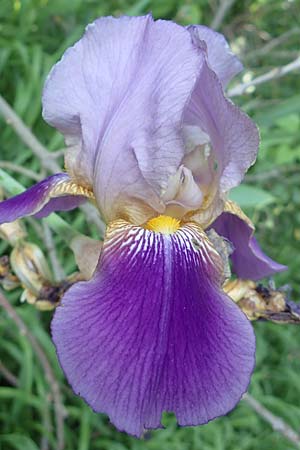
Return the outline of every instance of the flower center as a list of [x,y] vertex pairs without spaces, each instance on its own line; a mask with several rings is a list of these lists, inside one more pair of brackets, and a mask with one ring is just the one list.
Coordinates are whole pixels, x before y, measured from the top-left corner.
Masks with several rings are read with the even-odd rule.
[[145,228],[152,231],[157,232],[164,234],[169,235],[177,231],[180,227],[180,222],[179,220],[169,216],[161,215],[159,216],[151,219],[146,223]]

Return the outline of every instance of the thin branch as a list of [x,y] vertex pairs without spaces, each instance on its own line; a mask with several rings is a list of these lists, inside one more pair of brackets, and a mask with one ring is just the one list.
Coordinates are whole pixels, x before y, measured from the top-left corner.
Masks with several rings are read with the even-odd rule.
[[279,78],[295,70],[300,69],[300,55],[295,60],[286,65],[279,67],[277,67],[268,72],[264,74],[259,76],[251,81],[237,85],[228,91],[228,97],[232,97],[244,94],[249,87],[253,87],[271,80]]
[[272,50],[279,46],[288,40],[291,36],[296,35],[300,33],[300,29],[299,27],[295,27],[277,37],[272,39],[267,43],[258,49],[254,50],[250,52],[244,56],[243,60],[247,60],[256,58],[256,57],[265,55],[269,54]]
[[19,384],[17,377],[6,368],[4,364],[0,360],[0,373],[12,386],[17,387]]
[[49,153],[47,149],[41,143],[11,107],[0,94],[0,113],[5,119],[7,123],[12,126],[12,127],[21,139],[32,151],[40,160],[42,165],[48,170],[55,173],[60,171],[59,165],[51,158],[49,158]]
[[82,210],[85,215],[86,221],[89,223],[96,225],[97,228],[99,232],[101,238],[103,238],[105,234],[106,226],[106,225],[102,220],[96,208],[90,203],[86,203],[86,204],[81,205],[80,209]]
[[[32,151],[39,159],[42,166],[46,169],[53,173],[61,172],[61,169],[55,158],[55,152],[53,157],[43,145],[15,112],[2,96],[0,94],[0,115],[2,115],[8,124],[10,124],[21,139]],[[92,222],[95,224],[102,236],[105,229],[105,225],[94,206],[90,204],[85,204],[80,207],[83,211],[88,221]]]
[[47,223],[44,221],[42,222],[43,228],[43,236],[46,248],[47,248],[53,271],[55,282],[60,281],[64,279],[65,278],[65,274],[57,256],[54,242],[51,230]]
[[7,169],[8,169],[17,173],[19,173],[23,175],[36,181],[40,181],[42,179],[41,175],[40,175],[35,172],[31,170],[13,163],[6,161],[0,161],[0,168]]
[[43,424],[44,430],[47,430],[47,434],[42,433],[44,434],[41,437],[40,446],[40,450],[48,450],[49,448],[49,446],[48,433],[49,435],[51,431],[52,433],[52,425],[48,407],[47,409],[46,407],[45,410],[43,412]]
[[292,165],[279,167],[265,172],[261,172],[256,174],[246,175],[245,178],[245,182],[253,183],[260,182],[266,182],[275,178],[278,178],[285,175],[290,174],[299,173],[300,175],[300,166],[299,164],[297,165]]
[[57,450],[64,450],[64,419],[65,413],[60,393],[59,384],[57,383],[55,375],[49,362],[43,350],[35,336],[31,332],[27,326],[20,317],[15,310],[0,291],[0,304],[6,311],[18,328],[21,334],[27,337],[33,348],[43,369],[51,391],[54,404],[54,408],[56,423],[57,446]]
[[275,53],[270,53],[270,55],[278,60],[279,59],[286,59],[290,60],[299,56],[299,50],[277,50],[273,52]]
[[61,157],[64,156],[66,149],[67,148],[64,148],[60,149],[50,153],[49,154],[50,157],[56,159]]
[[236,0],[221,0],[220,4],[212,21],[210,27],[213,29],[217,30],[220,28],[223,21],[230,9],[233,5],[235,1]]
[[280,433],[291,442],[299,448],[300,448],[300,435],[295,432],[282,418],[276,416],[272,413],[254,398],[248,393],[243,395],[243,400],[259,415],[267,422],[270,424],[274,431],[276,431]]

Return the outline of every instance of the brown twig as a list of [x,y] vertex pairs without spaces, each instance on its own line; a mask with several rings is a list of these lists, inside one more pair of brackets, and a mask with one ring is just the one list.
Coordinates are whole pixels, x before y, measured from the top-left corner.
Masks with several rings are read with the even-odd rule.
[[[51,173],[61,172],[61,169],[55,158],[55,152],[53,156],[47,149],[35,136],[32,132],[1,95],[0,96],[0,115],[2,115],[8,124],[10,124],[21,139],[32,151],[39,159],[42,166]],[[88,221],[95,223],[102,237],[105,229],[105,225],[101,219],[95,207],[89,203],[81,206],[82,209]]]
[[56,250],[53,238],[52,233],[49,227],[45,221],[42,222],[43,230],[43,234],[45,245],[48,251],[54,276],[54,280],[57,282],[62,280],[65,278],[65,274],[63,269],[60,263],[56,253]]
[[42,176],[31,170],[8,161],[0,161],[0,168],[8,169],[21,174],[36,181],[40,181],[42,178]]
[[228,96],[231,97],[242,95],[246,92],[248,88],[253,87],[271,80],[279,78],[295,70],[300,69],[300,55],[295,60],[286,65],[279,67],[277,67],[264,74],[259,76],[248,82],[242,83],[234,87],[227,92]]
[[[43,426],[46,431],[47,429],[47,433],[50,433],[52,430],[52,425],[48,407],[47,409],[46,407],[45,410],[43,412]],[[48,450],[49,448],[49,441],[48,436],[43,433],[42,437],[41,435],[40,446],[40,450]]]
[[274,431],[276,431],[280,433],[291,442],[299,448],[300,448],[300,435],[295,432],[283,419],[277,416],[272,413],[259,402],[248,393],[243,395],[243,400],[259,415],[267,422],[270,424]]
[[66,148],[62,148],[60,149],[50,153],[49,154],[50,157],[56,159],[64,156],[65,152],[66,152]]
[[5,119],[7,123],[12,126],[15,131],[22,140],[32,151],[39,159],[44,167],[51,172],[59,172],[60,168],[56,161],[49,157],[49,153],[47,149],[41,143],[11,107],[0,94],[0,113]]
[[12,385],[16,387],[20,384],[19,383],[17,377],[6,368],[4,364],[0,360],[0,374]]
[[21,334],[27,337],[45,373],[45,376],[49,384],[53,400],[56,423],[57,446],[57,450],[64,450],[64,418],[65,414],[60,392],[59,385],[52,370],[51,366],[43,350],[36,338],[29,329],[2,293],[0,291],[0,304],[6,311],[18,328]]
[[264,172],[262,172],[255,174],[246,175],[245,178],[245,182],[252,183],[262,182],[266,182],[275,178],[278,178],[285,175],[290,174],[299,173],[300,175],[300,166],[299,164],[297,165],[292,165],[284,166]]
[[279,46],[288,40],[291,36],[296,35],[300,33],[300,28],[298,27],[294,27],[286,32],[277,37],[272,39],[260,48],[247,53],[244,57],[243,60],[247,60],[256,58],[257,57],[269,54],[272,50]]
[[221,0],[220,4],[212,21],[210,27],[216,30],[220,28],[223,21],[226,15],[229,11],[233,4],[234,4],[235,0]]

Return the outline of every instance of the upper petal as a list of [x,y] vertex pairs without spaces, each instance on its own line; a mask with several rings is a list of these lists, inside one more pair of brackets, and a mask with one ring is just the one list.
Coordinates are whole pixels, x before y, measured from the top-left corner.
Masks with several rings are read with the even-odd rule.
[[188,27],[188,29],[192,35],[195,42],[203,48],[201,41],[204,41],[207,48],[208,61],[209,65],[217,75],[223,86],[225,88],[230,80],[243,69],[243,66],[237,57],[231,50],[228,43],[223,35],[203,25],[192,25]]
[[217,233],[232,242],[234,249],[231,257],[233,265],[233,269],[239,278],[257,280],[270,276],[278,272],[281,272],[287,269],[287,267],[278,263],[270,258],[263,252],[254,236],[254,228],[247,220],[243,220],[242,216],[238,216],[232,211],[228,211],[222,213],[211,226]]
[[162,411],[174,411],[180,425],[194,425],[204,423],[231,410],[239,400],[247,388],[254,363],[255,340],[251,325],[239,308],[222,291],[220,285],[222,280],[221,259],[199,226],[192,224],[186,225],[173,234],[166,235],[134,226],[122,221],[116,221],[108,230],[99,265],[90,281],[76,284],[65,295],[60,306],[56,310],[52,324],[52,334],[61,364],[75,392],[83,396],[95,411],[107,413],[114,424],[120,429],[139,436],[145,428],[159,428]]
[[219,181],[220,192],[226,192],[240,183],[245,173],[254,162],[257,154],[259,142],[259,137],[257,128],[250,118],[224,96],[222,86],[215,72],[211,69],[206,61],[204,62],[185,114],[184,121],[185,125],[190,125],[197,126],[210,137],[211,150],[215,157],[217,164],[215,175]]
[[64,211],[72,209],[77,207],[85,201],[89,193],[83,188],[78,187],[77,191],[69,177],[66,173],[58,173],[47,178],[33,186],[24,192],[16,196],[0,202],[0,224],[14,221],[24,216],[35,215],[39,217],[44,217],[57,210]]
[[101,18],[88,27],[83,38],[67,51],[62,59],[54,68],[47,79],[43,96],[44,118],[64,133],[76,150],[76,158],[72,170],[93,186],[98,204],[107,220],[114,218],[119,198],[138,197],[159,212],[162,208],[159,198],[161,190],[166,188],[168,178],[178,168],[183,156],[183,147],[180,132],[183,110],[195,83],[199,67],[199,55],[187,30],[171,22],[165,21],[153,21],[151,16],[139,17]]

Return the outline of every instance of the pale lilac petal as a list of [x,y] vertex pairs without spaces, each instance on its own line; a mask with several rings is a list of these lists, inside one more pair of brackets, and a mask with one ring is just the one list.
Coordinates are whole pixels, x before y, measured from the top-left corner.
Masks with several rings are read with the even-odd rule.
[[65,294],[61,305],[56,310],[52,324],[52,333],[61,365],[75,392],[83,397],[95,411],[107,413],[111,420],[119,429],[138,436],[146,429],[160,427],[162,411],[174,411],[180,425],[196,425],[204,423],[231,410],[239,400],[247,388],[254,363],[255,340],[252,327],[242,312],[224,293],[221,288],[222,271],[220,265],[220,258],[198,226],[194,224],[185,225],[173,235],[165,235],[129,225],[119,220],[112,225],[105,240],[99,264],[92,279],[75,285]]
[[208,64],[204,60],[200,75],[198,79],[184,118],[185,125],[198,126],[202,132],[206,133],[210,139],[211,150],[215,157],[217,163],[215,176],[219,179],[220,188],[221,192],[226,192],[240,183],[245,173],[254,162],[257,154],[259,139],[258,131],[255,125],[246,114],[245,114],[229,100],[225,98],[221,84],[213,70],[209,68]]
[[233,77],[243,70],[243,65],[229,47],[228,43],[223,35],[203,25],[192,25],[188,27],[188,29],[192,35],[195,43],[199,45],[203,48],[203,45],[198,41],[204,41],[206,45],[209,65],[212,70],[216,73],[224,88]]
[[180,132],[184,107],[188,100],[196,80],[199,68],[199,53],[186,29],[168,21],[153,21],[151,16],[140,17],[100,18],[88,27],[83,38],[67,51],[62,59],[53,69],[46,82],[43,98],[43,112],[45,120],[65,134],[76,155],[72,164],[71,172],[86,180],[94,189],[98,204],[106,219],[112,219],[120,207],[122,198],[139,198],[158,211],[163,210],[159,198],[162,190],[166,188],[169,176],[175,173],[180,164],[184,152]]
[[169,179],[169,183],[167,191],[164,194],[162,198],[167,207],[164,214],[179,218],[183,217],[186,212],[193,210],[198,209],[202,202],[203,198],[203,194],[199,187],[195,181],[191,170],[183,166],[181,166],[175,175]]
[[228,212],[223,212],[211,226],[220,235],[231,241],[234,247],[234,250],[231,256],[234,271],[239,278],[257,280],[273,275],[273,274],[287,270],[287,267],[274,261],[265,254],[260,247],[257,241],[253,235],[254,231],[249,224],[237,216]]
[[70,181],[68,174],[60,173],[51,176],[31,187],[24,192],[16,196],[0,202],[0,224],[14,221],[25,216],[35,215],[38,217],[44,217],[48,215],[52,212],[61,210],[64,211],[72,209],[80,205],[85,199],[83,196],[72,196],[68,195],[57,198],[52,198],[53,192],[61,185]]

